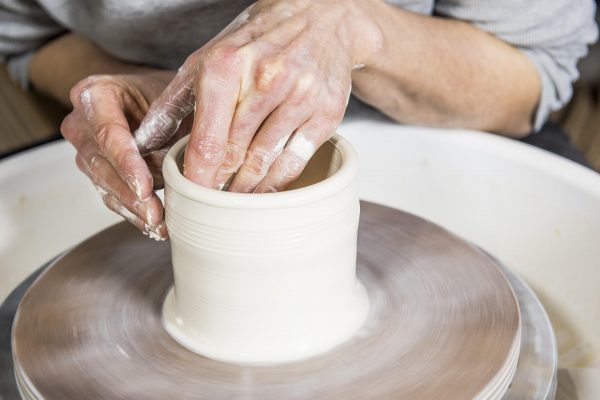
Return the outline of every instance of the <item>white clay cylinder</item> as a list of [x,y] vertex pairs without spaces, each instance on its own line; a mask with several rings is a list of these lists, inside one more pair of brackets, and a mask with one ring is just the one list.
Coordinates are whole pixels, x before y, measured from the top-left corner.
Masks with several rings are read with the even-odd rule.
[[168,333],[183,346],[204,356],[227,362],[265,364],[295,361],[324,352],[352,337],[364,322],[368,313],[368,300],[365,290],[356,277],[356,249],[359,208],[357,189],[357,156],[349,143],[337,135],[320,147],[292,189],[280,193],[251,194],[223,192],[202,187],[186,179],[180,172],[187,138],[182,139],[171,148],[164,161],[166,223],[170,234],[175,287],[167,295],[163,310],[163,322]]

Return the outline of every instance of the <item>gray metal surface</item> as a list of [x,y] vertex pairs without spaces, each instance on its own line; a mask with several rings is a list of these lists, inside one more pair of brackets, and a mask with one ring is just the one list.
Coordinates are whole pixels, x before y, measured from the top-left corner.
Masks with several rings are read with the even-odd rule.
[[529,286],[519,277],[508,269],[501,265],[517,296],[522,317],[521,324],[521,348],[517,370],[510,387],[505,396],[505,400],[551,400],[555,398],[557,378],[557,346],[554,332],[549,319],[541,303]]
[[21,300],[26,291],[35,280],[54,260],[49,261],[33,273],[13,290],[0,306],[0,400],[15,400],[19,399],[19,394],[17,387],[14,373],[12,352],[11,345],[11,335],[13,322],[16,311]]
[[[552,332],[543,309],[531,291],[514,275],[507,274],[517,293],[522,310],[523,325],[523,341],[518,369],[510,389],[506,394],[506,399],[547,399],[550,392],[547,383],[547,374],[540,372],[547,369],[549,365],[548,353],[555,351],[553,346]],[[361,235],[359,255],[359,269],[364,281],[369,272],[361,271],[361,268],[372,268],[372,266],[363,264],[380,263],[385,256],[386,251],[398,247],[397,239],[402,237],[401,232],[381,230],[382,224],[397,224],[401,222],[393,217],[403,213],[395,210],[363,203],[363,221],[361,221]],[[263,379],[268,376],[270,381],[276,380],[286,373],[287,365],[273,370],[262,368],[258,372],[255,368],[243,367],[237,367],[241,370],[235,375],[237,380],[235,384],[238,390],[230,391],[230,397],[222,396],[217,397],[205,396],[209,398],[265,398],[257,395],[265,393],[253,391],[257,388],[254,381],[258,378]],[[14,379],[8,379],[9,374],[12,378],[12,368],[6,361],[7,352],[2,353],[0,376],[0,391],[5,399],[15,398],[16,394]],[[19,289],[2,306],[0,310],[3,317],[1,350],[7,350],[8,334],[10,329],[5,321],[9,320],[14,312],[14,307],[20,296]],[[322,369],[326,366],[321,363],[327,359],[317,358],[322,368],[317,371],[295,367],[295,380],[307,380],[307,373],[310,379],[315,380],[326,390],[330,388],[327,382],[321,379],[332,373]],[[287,390],[294,389],[297,396],[285,396],[285,398],[303,398],[301,387],[297,385],[287,386],[282,387]],[[422,236],[431,233],[420,229],[420,234],[413,237],[423,239],[431,246],[433,242],[430,235]],[[105,375],[106,365],[97,365],[97,371],[87,371],[89,375]],[[145,394],[144,398],[149,398],[153,396],[153,382],[146,382]],[[358,392],[346,391],[344,398],[366,398]],[[64,376],[65,371],[57,368],[53,365],[46,370],[56,370],[52,375],[59,377]],[[231,369],[223,368],[223,364],[212,362],[217,371],[226,372],[231,372]],[[337,378],[349,379],[345,376],[338,376],[344,372],[344,368],[338,368],[337,374],[334,367],[333,375]],[[395,376],[395,379],[402,379],[398,372],[390,373],[388,368],[387,376]],[[370,216],[374,218],[366,218],[366,223],[378,227],[370,229],[365,229],[365,216]],[[337,398],[333,392],[329,391],[327,395],[320,396],[324,398]],[[367,383],[367,388],[373,388],[373,384],[378,383],[375,375],[375,380]],[[405,220],[402,222],[412,222],[413,227],[415,221],[411,219],[416,217],[409,216],[409,221]],[[102,398],[95,393],[87,397]],[[31,282],[25,282],[20,289],[28,286]],[[366,369],[374,369],[372,365],[368,363]],[[374,361],[365,354],[369,363]],[[309,393],[303,393],[308,397],[315,398]],[[422,228],[426,225],[416,224],[418,228]],[[360,364],[360,356],[354,363]],[[375,398],[370,392],[367,398]],[[149,293],[145,292],[142,297],[148,297]],[[161,296],[157,295],[158,300],[157,305],[161,300]],[[213,380],[216,375],[208,373]],[[163,277],[170,274],[163,271]],[[384,249],[385,251],[377,251],[379,247]],[[111,227],[113,236],[116,231]],[[170,280],[164,286],[168,288]],[[72,380],[73,376],[69,374],[69,380]],[[538,397],[545,393],[547,397]],[[385,369],[378,372],[385,374]],[[430,384],[435,382],[429,378]],[[129,231],[128,235],[134,233]],[[384,321],[390,318],[383,318]],[[121,346],[121,350],[126,351]],[[122,364],[126,360],[121,360]],[[550,373],[550,378],[554,375]],[[294,368],[287,371],[291,372]],[[298,375],[301,370],[302,374]],[[413,251],[415,249],[407,249]],[[364,382],[360,383],[364,386]],[[447,396],[444,398],[452,398]]]

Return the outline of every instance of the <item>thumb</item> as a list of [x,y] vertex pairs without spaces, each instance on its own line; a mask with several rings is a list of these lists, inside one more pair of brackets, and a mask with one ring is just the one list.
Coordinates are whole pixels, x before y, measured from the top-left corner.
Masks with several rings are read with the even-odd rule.
[[175,77],[158,98],[154,100],[139,127],[134,134],[135,141],[141,154],[145,155],[164,146],[176,133],[183,119],[187,117],[194,110],[195,104],[195,98],[193,88],[194,74],[189,71],[194,68],[184,68]]

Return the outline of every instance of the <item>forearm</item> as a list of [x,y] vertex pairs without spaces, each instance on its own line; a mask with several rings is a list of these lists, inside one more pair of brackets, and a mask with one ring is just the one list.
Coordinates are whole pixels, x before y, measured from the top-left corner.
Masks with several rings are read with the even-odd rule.
[[398,121],[409,124],[478,129],[500,133],[510,136],[523,136],[531,131],[533,117],[540,93],[540,79],[533,63],[521,52],[495,37],[469,24],[460,21],[417,15],[379,1],[363,2],[371,19],[379,26],[382,36],[380,47],[365,62],[365,67],[354,71],[352,77],[354,94]]
[[77,82],[88,76],[96,74],[120,74],[144,72],[153,70],[146,67],[121,61],[109,55],[83,37],[73,34],[65,34],[50,42],[38,50],[31,60],[28,70],[29,79],[34,89],[56,99],[69,107],[69,91]]

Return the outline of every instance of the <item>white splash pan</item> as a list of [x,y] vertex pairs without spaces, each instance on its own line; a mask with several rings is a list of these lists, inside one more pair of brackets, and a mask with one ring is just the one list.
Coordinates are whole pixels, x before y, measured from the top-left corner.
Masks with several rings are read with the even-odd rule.
[[[480,132],[439,130],[427,128],[404,127],[377,119],[357,119],[344,122],[339,131],[354,144],[360,159],[360,189],[362,198],[402,209],[424,217],[445,227],[484,248],[525,279],[536,292],[549,312],[557,334],[561,367],[574,368],[586,367],[585,374],[599,377],[600,356],[600,175],[565,159],[521,143]],[[74,152],[67,143],[58,141],[0,162],[0,299],[4,299],[9,292],[30,273],[49,259],[94,233],[119,220],[103,207],[95,191],[74,165]]]

